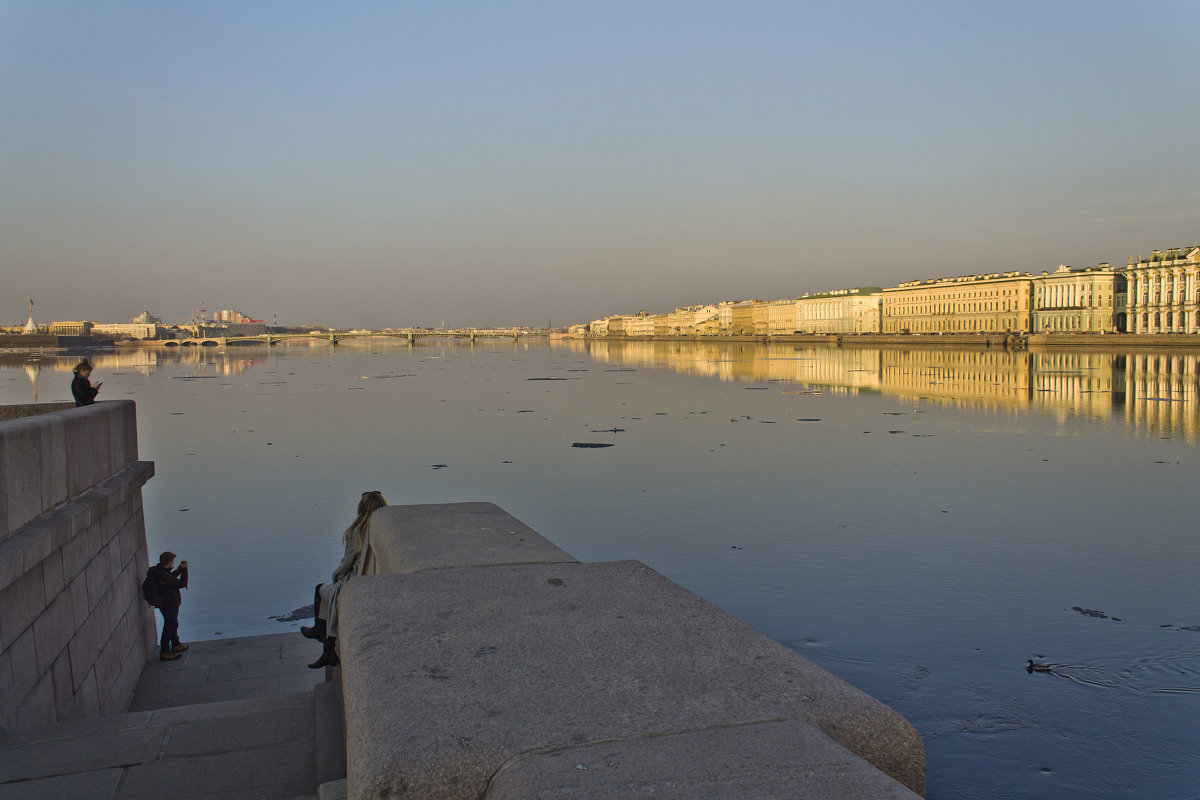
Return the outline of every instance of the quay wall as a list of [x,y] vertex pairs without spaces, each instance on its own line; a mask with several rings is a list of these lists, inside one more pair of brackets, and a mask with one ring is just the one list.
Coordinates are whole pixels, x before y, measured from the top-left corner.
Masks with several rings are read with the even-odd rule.
[[135,402],[117,399],[79,408],[48,404],[53,410],[37,413],[38,407],[22,407],[0,420],[0,730],[22,730],[67,720],[123,712],[128,706],[145,662],[157,649],[153,612],[140,598],[140,584],[148,565],[141,487],[153,476],[154,463],[138,460]]
[[910,723],[895,711],[637,561],[581,563],[494,504],[478,502],[385,507],[371,517],[366,575],[349,581],[339,594],[339,631],[349,799],[416,797],[449,800],[556,797],[592,800],[621,796],[895,798],[913,800],[925,789],[924,745]]

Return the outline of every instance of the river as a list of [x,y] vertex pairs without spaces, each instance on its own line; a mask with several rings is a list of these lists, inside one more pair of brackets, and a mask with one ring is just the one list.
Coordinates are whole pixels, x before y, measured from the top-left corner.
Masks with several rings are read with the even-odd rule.
[[[143,495],[150,550],[171,549],[190,562],[192,579],[180,616],[184,640],[280,632],[300,623],[274,619],[304,605],[341,556],[340,538],[362,490],[379,489],[392,504],[492,500],[582,561],[638,559],[897,709],[914,723],[927,745],[929,798],[1200,798],[1200,595],[1196,525],[1197,436],[1200,432],[1200,352],[1027,352],[686,343],[363,341],[218,350],[131,348],[93,357],[104,398],[137,401],[141,457],[157,464]],[[74,357],[45,355],[0,359],[0,403],[67,400]],[[1049,673],[1027,673],[1026,659],[1058,665]]]

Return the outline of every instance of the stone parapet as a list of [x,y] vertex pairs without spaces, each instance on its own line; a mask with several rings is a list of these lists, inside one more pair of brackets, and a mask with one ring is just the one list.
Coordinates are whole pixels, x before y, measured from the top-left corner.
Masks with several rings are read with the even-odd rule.
[[[898,713],[638,562],[578,563],[565,554],[495,506],[472,503],[381,510],[372,521],[372,548],[404,556],[380,558],[376,565],[401,564],[407,574],[380,574],[353,579],[341,591],[339,616],[349,798],[609,797],[648,792],[667,797],[913,797],[924,788],[924,748],[914,729]],[[470,559],[470,545],[493,534],[515,538],[520,556],[490,544],[487,559]],[[441,546],[457,555],[445,560],[428,549]],[[539,562],[531,551],[541,549],[551,561]]]
[[155,625],[149,608],[141,599],[139,586],[148,564],[140,487],[153,475],[153,463],[138,461],[135,405],[125,399],[0,421],[0,730],[24,729],[75,718],[122,712],[128,704],[149,653],[155,650]]
[[371,520],[371,565],[369,571],[376,574],[403,574],[426,570],[482,565],[569,562],[577,560],[493,503],[481,502],[463,503],[390,506],[375,511]]

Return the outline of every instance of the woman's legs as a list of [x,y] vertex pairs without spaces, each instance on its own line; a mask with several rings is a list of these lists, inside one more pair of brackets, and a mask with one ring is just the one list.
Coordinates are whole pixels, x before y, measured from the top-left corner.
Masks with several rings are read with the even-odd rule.
[[314,615],[316,618],[313,626],[301,626],[300,631],[304,637],[321,641],[325,641],[327,621],[320,616],[321,599],[320,592],[322,584],[317,584],[314,591]]

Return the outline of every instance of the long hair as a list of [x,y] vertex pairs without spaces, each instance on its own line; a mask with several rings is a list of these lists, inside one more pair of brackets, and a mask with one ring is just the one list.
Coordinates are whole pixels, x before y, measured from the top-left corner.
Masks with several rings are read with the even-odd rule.
[[380,508],[387,506],[387,502],[379,491],[364,492],[358,504],[357,515],[355,519],[345,532],[344,537],[347,539],[363,530],[367,524],[371,515]]

